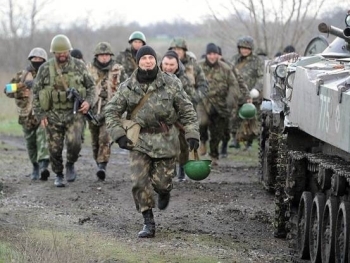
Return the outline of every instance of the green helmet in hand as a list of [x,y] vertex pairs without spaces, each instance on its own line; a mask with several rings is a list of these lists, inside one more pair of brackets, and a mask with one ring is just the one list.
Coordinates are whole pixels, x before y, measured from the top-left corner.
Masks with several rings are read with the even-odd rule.
[[239,117],[242,119],[251,119],[255,117],[257,112],[257,110],[254,104],[250,103],[246,103],[242,105],[242,106],[239,110]]

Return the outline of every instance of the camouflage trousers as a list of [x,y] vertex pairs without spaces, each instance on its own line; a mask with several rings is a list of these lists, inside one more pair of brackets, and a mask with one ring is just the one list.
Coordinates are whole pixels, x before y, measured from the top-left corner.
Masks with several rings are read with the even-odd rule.
[[188,162],[189,158],[189,146],[186,140],[185,136],[185,132],[183,131],[179,131],[179,136],[178,136],[180,144],[180,152],[178,156],[178,161],[180,166],[182,166],[186,164]]
[[67,162],[75,163],[78,159],[81,148],[82,142],[82,135],[84,127],[84,117],[81,113],[74,115],[70,112],[65,111],[63,112],[48,116],[48,124],[46,128],[47,134],[47,139],[49,147],[50,159],[51,166],[54,173],[63,173],[63,159],[62,152],[63,154],[64,143],[65,143],[67,152],[66,157]]
[[28,129],[23,125],[22,128],[24,135],[26,146],[30,161],[33,163],[37,162],[44,159],[49,159],[49,153],[47,145],[46,135],[45,128],[44,128],[40,125],[34,128]]
[[110,157],[110,146],[109,148],[110,137],[106,129],[106,125],[104,122],[102,125],[98,126],[93,124],[94,123],[89,122],[89,128],[91,135],[93,156],[94,160],[98,163],[108,162]]
[[147,210],[155,207],[154,192],[161,193],[167,193],[171,191],[173,186],[172,183],[172,178],[175,172],[176,158],[169,158],[155,159],[150,157],[146,154],[138,151],[130,151],[130,163],[132,186],[132,193],[136,207],[137,211],[143,212]]
[[[225,128],[226,130],[228,126],[228,119],[229,118],[220,116],[218,113],[213,113],[215,114],[210,115],[208,124],[206,125],[201,124],[199,125],[200,137],[201,142],[205,142],[209,140],[209,145],[210,151],[209,155],[213,158],[219,159],[219,153],[218,149],[220,141],[223,140]],[[209,137],[209,132],[210,134],[210,140]]]

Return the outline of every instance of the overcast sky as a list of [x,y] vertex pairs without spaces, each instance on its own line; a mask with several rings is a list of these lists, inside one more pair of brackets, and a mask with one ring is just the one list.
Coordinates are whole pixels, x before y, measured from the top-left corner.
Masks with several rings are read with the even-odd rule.
[[225,12],[222,5],[231,1],[232,0],[209,0],[210,4],[207,3],[207,0],[178,0],[174,1],[162,0],[132,0],[128,1],[124,0],[119,0],[115,1],[111,0],[100,0],[96,1],[82,0],[51,0],[54,2],[50,6],[49,10],[53,10],[51,18],[62,20],[62,15],[67,21],[74,21],[85,18],[86,16],[90,15],[95,23],[111,22],[111,17],[115,17],[115,21],[121,21],[128,23],[136,21],[142,25],[147,25],[158,22],[163,21],[185,20],[191,22],[201,22],[205,16],[211,14],[209,6],[212,6],[216,11]]
[[[45,7],[46,18],[49,17],[49,23],[59,23],[62,25],[67,25],[76,21],[81,21],[89,16],[89,26],[99,27],[101,25],[115,23],[120,23],[127,24],[133,22],[137,22],[141,25],[147,25],[158,22],[167,21],[171,23],[175,20],[183,20],[194,23],[203,21],[206,16],[212,16],[212,10],[216,12],[217,16],[222,18],[233,12],[232,5],[236,0],[176,0],[174,1],[164,0],[78,0],[38,0],[51,3]],[[326,0],[320,13],[321,14],[334,7],[334,0]],[[266,7],[273,6],[279,6],[282,0],[263,0]],[[342,6],[346,6],[346,0],[337,0],[337,7]],[[284,4],[284,9],[287,9],[292,0],[283,0]],[[317,6],[319,2],[324,0],[301,0],[305,2],[310,1]],[[31,2],[33,0],[15,0],[24,4],[27,1]]]

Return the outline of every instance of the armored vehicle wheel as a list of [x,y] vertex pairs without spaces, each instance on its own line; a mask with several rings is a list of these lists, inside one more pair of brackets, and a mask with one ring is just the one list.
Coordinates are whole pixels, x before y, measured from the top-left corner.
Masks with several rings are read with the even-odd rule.
[[330,263],[335,262],[335,251],[334,253],[335,245],[335,232],[337,216],[338,208],[338,201],[336,197],[330,197],[327,201],[325,205],[323,216],[322,224],[321,247],[321,254],[323,263]]
[[335,246],[335,254],[336,262],[347,262],[348,257],[349,235],[350,213],[350,203],[346,201],[342,201],[339,207],[337,217],[336,227]]
[[310,218],[312,206],[312,196],[311,192],[305,191],[304,191],[302,195],[299,203],[297,221],[297,249],[298,257],[302,259],[308,259],[310,258],[309,247],[309,232]]
[[326,198],[324,194],[320,193],[315,196],[313,201],[310,219],[309,245],[310,254],[310,258],[312,263],[320,262],[321,260],[321,229],[323,214],[325,203]]

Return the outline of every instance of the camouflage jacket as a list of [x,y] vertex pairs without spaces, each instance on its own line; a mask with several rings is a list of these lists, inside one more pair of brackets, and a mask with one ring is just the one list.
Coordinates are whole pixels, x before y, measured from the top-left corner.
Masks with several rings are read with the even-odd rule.
[[[179,120],[184,127],[186,139],[191,138],[199,139],[199,130],[197,116],[192,104],[188,96],[182,87],[180,80],[173,75],[163,72],[159,69],[156,79],[151,84],[140,84],[136,79],[137,71],[134,72],[129,79],[122,83],[115,94],[105,107],[105,113],[107,129],[114,142],[126,134],[122,126],[122,116],[124,112],[128,113],[126,119],[130,119],[132,112],[146,93],[144,90],[151,94],[144,104],[138,111],[134,119],[142,128],[139,136],[139,140],[133,150],[139,151],[148,155],[152,158],[172,158],[176,156],[179,148],[178,131],[174,124]],[[160,122],[166,124],[169,128],[167,132],[159,133],[143,133],[142,129],[149,128],[156,128],[160,126]]]
[[239,99],[239,104],[242,104],[246,102],[249,97],[249,89],[242,76],[238,71],[234,65],[223,58],[220,60],[226,63],[231,67],[232,71],[236,78],[239,86],[241,96]]
[[121,51],[116,57],[116,63],[122,65],[128,77],[131,76],[131,75],[137,67],[136,59],[133,55],[131,48],[126,48],[125,51]]
[[102,68],[96,61],[95,58],[92,63],[87,65],[88,70],[95,82],[95,94],[93,103],[91,107],[94,114],[103,114],[103,110],[107,102],[109,101],[116,91],[120,83],[125,81],[128,78],[124,69],[121,65],[112,60],[106,67]]
[[28,130],[37,128],[40,123],[34,116],[33,111],[33,93],[32,86],[28,86],[24,83],[27,81],[33,81],[37,74],[34,68],[29,64],[25,70],[19,72],[11,79],[10,83],[17,83],[19,87],[15,93],[6,93],[7,97],[14,98],[17,107],[17,111],[19,115],[18,123]]
[[202,68],[209,83],[209,90],[207,98],[207,109],[214,107],[217,112],[223,117],[228,117],[232,109],[229,109],[227,104],[229,96],[232,96],[232,100],[237,107],[238,103],[238,100],[240,96],[240,91],[239,86],[237,80],[232,71],[229,65],[221,61],[217,61],[217,63],[212,66],[207,63],[205,59],[198,62],[198,63]]
[[[33,89],[34,95],[34,103],[33,101],[34,114],[37,116],[38,120],[51,115],[53,116],[64,112],[71,111],[73,115],[73,104],[71,104],[71,108],[64,110],[58,110],[52,107],[53,101],[53,96],[51,95],[53,91],[60,91],[60,100],[68,101],[67,96],[64,96],[66,90],[63,82],[55,67],[51,66],[54,64],[55,58],[51,58],[40,67],[36,77]],[[85,63],[81,60],[69,57],[68,61],[60,69],[65,82],[70,87],[77,88],[80,93],[86,93],[82,96],[85,101],[87,101],[91,107],[94,101],[94,80],[88,71]],[[42,100],[43,95],[47,96],[50,104],[48,109],[43,109]]]
[[[180,80],[182,84],[183,88],[187,94],[190,98],[191,102],[195,105],[198,102],[199,98],[195,88],[194,89],[194,85],[191,84],[189,79],[185,73],[185,68],[183,64],[179,60],[179,67],[177,71],[175,72],[176,78],[177,76]],[[161,64],[160,67],[161,69]]]
[[246,57],[241,56],[240,54],[236,54],[232,59],[232,62],[235,66],[239,73],[243,78],[244,81],[247,85],[249,89],[250,90],[254,88],[260,91],[260,96],[262,96],[263,79],[264,63],[258,55],[252,54]]
[[202,68],[198,65],[195,59],[189,56],[185,56],[181,61],[182,63],[185,67],[185,73],[189,80],[190,80],[190,84],[194,86],[200,99],[206,98],[205,97],[209,90],[209,85]]

